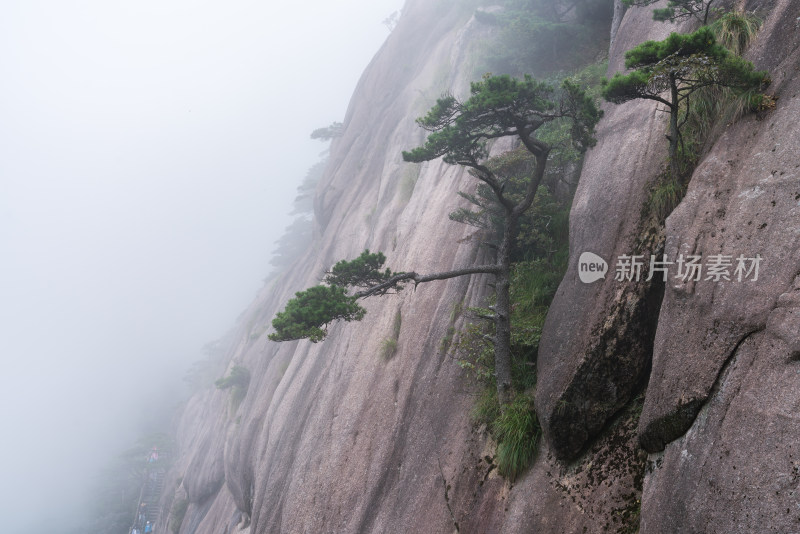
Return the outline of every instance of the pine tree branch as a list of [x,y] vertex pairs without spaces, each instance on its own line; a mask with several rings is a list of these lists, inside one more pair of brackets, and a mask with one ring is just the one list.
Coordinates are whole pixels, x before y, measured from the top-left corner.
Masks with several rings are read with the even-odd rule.
[[355,293],[353,296],[357,299],[365,298],[371,296],[384,294],[389,290],[394,289],[406,282],[414,282],[415,288],[418,284],[437,280],[441,280],[453,278],[461,276],[476,274],[497,274],[501,268],[497,265],[483,265],[448,271],[440,272],[423,275],[413,272],[399,273],[382,283]]

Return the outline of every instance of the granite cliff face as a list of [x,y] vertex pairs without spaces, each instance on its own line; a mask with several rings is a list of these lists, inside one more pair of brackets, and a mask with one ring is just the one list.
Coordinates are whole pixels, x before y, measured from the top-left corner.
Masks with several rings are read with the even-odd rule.
[[[454,305],[479,305],[488,291],[485,276],[429,284],[366,304],[369,313],[361,323],[334,325],[324,343],[296,342],[278,344],[267,341],[270,320],[294,292],[312,284],[338,259],[355,257],[365,248],[384,251],[394,270],[439,271],[482,262],[471,228],[446,219],[471,179],[458,168],[435,162],[418,166],[402,163],[400,152],[421,143],[424,134],[413,122],[446,90],[462,96],[475,76],[471,51],[488,30],[473,19],[471,11],[453,3],[408,0],[400,22],[361,79],[315,196],[315,244],[293,269],[264,288],[241,319],[228,359],[250,370],[252,378],[246,397],[234,411],[226,391],[209,390],[190,399],[178,426],[179,458],[169,477],[163,510],[185,499],[189,504],[179,533],[370,532],[614,532],[635,527],[641,513],[641,532],[704,532],[795,531],[800,516],[794,495],[800,480],[800,453],[796,449],[800,340],[800,206],[800,106],[799,0],[747,3],[743,7],[762,10],[767,20],[747,56],[771,75],[777,109],[733,123],[701,160],[684,200],[662,228],[645,215],[644,204],[666,157],[664,116],[648,101],[608,107],[597,131],[598,145],[587,154],[571,215],[570,266],[548,315],[539,355],[536,406],[546,439],[532,468],[512,486],[496,475],[491,438],[469,422],[475,388],[439,345],[451,327],[462,324]],[[760,280],[752,283],[618,283],[612,278],[584,285],[577,278],[577,257],[586,250],[605,257],[663,251],[671,258],[682,252],[762,256]],[[624,51],[645,40],[665,37],[672,27],[651,21],[649,9],[630,9],[622,19],[610,53],[609,72],[620,70]],[[379,356],[380,345],[400,320],[397,354],[387,361]],[[163,513],[157,532],[171,529],[169,513]]]

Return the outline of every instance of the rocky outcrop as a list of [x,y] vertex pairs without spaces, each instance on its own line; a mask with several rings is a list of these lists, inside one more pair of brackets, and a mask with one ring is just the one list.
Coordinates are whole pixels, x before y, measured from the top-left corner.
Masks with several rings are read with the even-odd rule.
[[635,532],[638,521],[641,494],[647,458],[637,442],[636,423],[642,400],[637,398],[621,411],[577,459],[567,464],[558,460],[546,444],[540,452],[536,462],[529,472],[511,491],[501,533],[526,533],[530,532],[563,533]]
[[[219,534],[249,528],[251,532],[393,532],[401,524],[406,531],[447,533],[459,525],[471,531],[488,531],[501,517],[503,484],[491,470],[481,454],[487,444],[487,436],[474,433],[468,417],[475,389],[439,344],[450,328],[462,321],[452,310],[484,302],[486,277],[465,278],[429,284],[365,303],[369,313],[361,323],[333,325],[324,343],[296,342],[276,344],[267,340],[270,320],[294,292],[317,282],[325,269],[339,259],[356,257],[364,248],[384,251],[393,270],[441,271],[486,261],[473,239],[474,229],[448,220],[447,214],[461,204],[457,192],[473,182],[463,170],[437,162],[417,166],[402,162],[401,151],[419,144],[425,136],[413,120],[426,111],[445,90],[462,95],[475,75],[468,57],[486,31],[462,5],[418,0],[408,2],[401,20],[360,81],[344,121],[344,134],[332,143],[329,165],[315,195],[316,226],[314,246],[291,271],[264,288],[242,320],[228,359],[251,370],[252,377],[246,397],[235,413],[230,413],[223,392],[214,392],[214,398],[196,398],[185,412],[181,432],[183,483],[190,504],[180,532]],[[397,353],[387,361],[380,356],[381,342],[391,335],[396,317],[402,318]],[[160,530],[171,528],[163,519]]]
[[[800,2],[786,0],[771,4],[763,27],[748,55],[760,69],[768,69],[773,79],[769,91],[778,100],[774,110],[743,118],[727,129],[697,168],[685,199],[667,220],[666,254],[732,255],[731,280],[682,283],[672,280],[667,286],[656,335],[652,374],[640,426],[642,444],[654,454],[654,469],[647,479],[642,517],[642,533],[664,532],[664,525],[671,525],[675,532],[797,532],[798,452],[795,437],[798,431],[797,360],[800,325],[798,306],[800,262],[800,145],[800,75],[800,42],[797,17]],[[762,258],[757,281],[752,274],[740,281],[733,273],[739,255]]]
[[800,276],[788,292],[780,295],[778,306],[768,316],[765,329],[747,336],[736,347],[690,429],[683,436],[667,445],[663,453],[653,455],[653,469],[647,480],[643,499],[641,533],[683,532],[774,533],[796,532],[800,523],[800,511],[797,506],[797,493],[800,488],[800,447],[794,438],[800,431],[800,390],[796,387],[800,371],[798,335],[800,331]]
[[[770,93],[778,98],[776,110],[745,117],[726,129],[697,167],[685,198],[666,223],[664,252],[670,260],[691,254],[731,256],[731,280],[684,282],[670,277],[659,312],[657,290],[607,280],[584,286],[578,279],[575,262],[582,251],[594,252],[610,261],[621,254],[643,253],[642,243],[652,242],[642,208],[651,181],[663,158],[660,119],[653,117],[654,105],[633,103],[609,109],[598,131],[599,144],[587,157],[571,218],[571,264],[547,319],[540,352],[537,408],[553,452],[562,458],[572,458],[628,399],[647,372],[652,353],[652,371],[639,427],[640,443],[654,454],[642,501],[642,532],[784,532],[796,530],[797,513],[792,501],[796,484],[794,446],[796,396],[791,386],[800,326],[797,322],[795,278],[800,270],[800,232],[797,228],[799,150],[797,125],[800,60],[795,1],[770,4],[751,2],[740,7],[761,12],[767,20],[747,56],[773,76]],[[655,28],[640,18],[647,10],[630,10],[625,16],[614,46],[626,50]],[[737,256],[761,257],[759,280],[737,281],[734,272]],[[610,72],[620,53],[612,51]]]
[[[657,331],[650,387],[641,422],[642,443],[649,451],[658,451],[685,432],[708,397],[726,362],[732,358],[736,347],[750,334],[763,330],[779,296],[788,289],[800,269],[800,232],[797,225],[800,166],[800,131],[796,120],[800,110],[798,69],[800,62],[796,24],[797,2],[778,2],[772,9],[749,55],[759,68],[768,70],[774,78],[769,92],[777,98],[776,110],[745,117],[729,127],[696,169],[685,198],[667,221],[666,255],[670,258],[701,254],[706,262],[714,255],[731,256],[730,280],[707,280],[706,273],[696,282],[672,278],[668,284]],[[739,255],[749,258],[761,257],[758,280],[754,274],[740,282],[734,274]],[[777,41],[777,35],[794,37]]]
[[[651,101],[634,101],[622,106],[604,105],[605,114],[597,129],[598,144],[587,154],[570,215],[570,264],[549,311],[540,345],[538,365],[537,411],[546,437],[557,457],[573,459],[591,438],[600,432],[608,420],[628,402],[646,377],[652,350],[652,341],[661,293],[659,284],[641,281],[621,282],[614,279],[614,265],[618,256],[657,252],[660,240],[646,209],[649,188],[662,171],[667,149],[664,133],[664,118]],[[625,15],[613,45],[608,71],[613,73],[624,69],[623,52],[646,40],[665,38],[671,29],[668,25],[654,24],[649,9],[630,9]],[[593,252],[608,261],[610,272],[604,279],[586,285],[578,278],[578,259],[583,252]]]

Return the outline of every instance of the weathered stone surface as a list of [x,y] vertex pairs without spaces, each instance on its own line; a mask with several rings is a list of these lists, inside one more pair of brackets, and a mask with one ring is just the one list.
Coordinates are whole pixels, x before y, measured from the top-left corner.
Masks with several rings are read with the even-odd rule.
[[636,431],[636,419],[642,400],[636,399],[625,408],[587,449],[568,465],[557,460],[546,446],[540,451],[536,462],[529,473],[513,487],[508,499],[506,516],[501,533],[581,533],[636,532],[647,455],[639,446]]
[[[183,532],[225,532],[248,524],[251,532],[449,532],[459,523],[479,533],[502,517],[496,502],[503,483],[489,483],[481,493],[475,492],[486,469],[462,469],[467,458],[478,458],[487,438],[474,436],[468,415],[475,395],[462,370],[439,346],[448,329],[462,320],[450,317],[454,304],[479,305],[486,293],[486,277],[463,278],[428,285],[365,303],[369,313],[361,323],[333,325],[324,343],[296,342],[278,344],[267,341],[270,320],[294,292],[318,281],[323,271],[339,259],[356,257],[364,248],[384,251],[393,270],[441,271],[486,261],[474,240],[474,228],[449,221],[446,215],[460,204],[456,192],[474,182],[462,169],[435,162],[418,166],[402,163],[400,152],[421,142],[425,134],[414,122],[446,89],[463,96],[474,73],[466,57],[488,27],[477,24],[458,4],[409,1],[404,17],[360,81],[344,122],[344,135],[333,142],[329,166],[319,186],[315,203],[317,226],[314,246],[292,271],[264,289],[242,319],[229,358],[252,371],[248,394],[235,414],[207,398],[194,400],[208,412],[188,408],[183,419],[197,442],[182,440],[182,469],[199,471],[183,482],[192,500]],[[397,313],[403,317],[397,352],[388,362],[379,356],[382,339],[389,336]],[[224,465],[224,485],[206,496],[207,480],[220,481]]]
[[[190,502],[203,502],[216,493],[224,483],[224,468],[222,450],[226,428],[225,395],[217,390],[192,399],[186,409],[184,419],[187,423],[179,430],[180,440],[179,445],[192,451],[183,460],[186,465],[183,486]],[[205,421],[202,427],[191,423],[199,420]]]
[[[546,439],[558,457],[573,458],[591,437],[598,433],[608,419],[624,405],[644,379],[651,353],[652,332],[660,298],[660,288],[652,284],[614,281],[615,258],[621,255],[645,254],[657,248],[657,236],[642,237],[648,229],[648,221],[643,209],[648,197],[648,188],[662,169],[666,148],[664,114],[657,111],[655,103],[648,101],[633,101],[620,106],[604,104],[605,114],[597,129],[598,144],[587,154],[570,217],[570,265],[550,308],[540,344],[536,406]],[[611,52],[609,74],[623,69],[625,51],[646,40],[665,38],[672,27],[652,22],[649,9],[629,9],[623,18]],[[605,279],[587,285],[578,279],[578,257],[586,251],[596,253],[608,261],[610,272]]]
[[663,453],[652,455],[653,469],[646,480],[642,511],[641,534],[672,532],[784,533],[800,531],[800,509],[797,504],[800,490],[800,446],[796,438],[800,432],[800,364],[798,357],[800,322],[800,276],[790,290],[781,295],[778,306],[769,314],[765,329],[747,336],[735,350],[713,389],[710,397],[685,435],[667,445]]
[[[800,206],[800,122],[800,77],[800,50],[797,30],[786,32],[798,24],[796,18],[800,2],[787,0],[774,4],[752,50],[748,54],[760,69],[767,68],[774,80],[768,92],[778,97],[776,110],[746,116],[728,128],[696,169],[685,198],[667,220],[666,255],[673,261],[680,255],[701,254],[707,263],[713,254],[731,256],[730,280],[707,280],[706,274],[697,282],[672,278],[668,283],[658,323],[648,395],[640,424],[641,441],[649,451],[659,451],[686,431],[708,396],[722,369],[737,345],[748,335],[764,328],[777,300],[800,270]],[[762,258],[758,280],[748,279],[738,281],[734,273],[739,255]]]

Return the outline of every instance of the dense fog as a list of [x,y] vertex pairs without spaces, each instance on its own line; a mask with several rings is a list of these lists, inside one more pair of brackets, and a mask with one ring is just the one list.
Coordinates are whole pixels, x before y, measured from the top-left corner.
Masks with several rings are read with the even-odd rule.
[[326,145],[309,138],[310,131],[343,119],[348,99],[364,67],[390,32],[383,21],[401,7],[401,0],[308,1],[301,3],[152,1],[114,2],[6,1],[0,24],[0,272],[0,424],[0,474],[4,532],[24,533],[67,532],[87,522],[92,482],[109,459],[126,447],[183,394],[181,377],[191,362],[202,358],[202,346],[227,332],[269,273],[270,250],[287,225],[295,190]]

